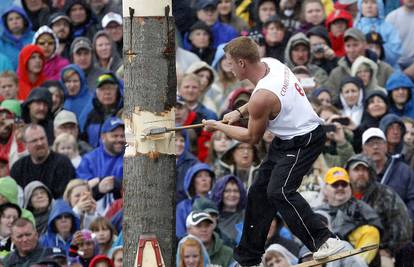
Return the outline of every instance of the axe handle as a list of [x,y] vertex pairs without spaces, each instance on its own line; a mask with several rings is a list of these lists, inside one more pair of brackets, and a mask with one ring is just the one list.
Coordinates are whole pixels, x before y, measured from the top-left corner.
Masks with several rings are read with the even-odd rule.
[[[190,129],[204,127],[204,124],[202,123],[198,123],[200,124],[195,124],[191,125],[183,126],[172,128],[167,128],[167,131],[177,131],[185,129]],[[223,123],[223,120],[219,121]]]

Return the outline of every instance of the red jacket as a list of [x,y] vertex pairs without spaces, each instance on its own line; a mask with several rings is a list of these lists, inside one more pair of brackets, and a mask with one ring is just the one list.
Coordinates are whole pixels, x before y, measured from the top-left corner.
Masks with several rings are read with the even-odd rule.
[[339,10],[337,9],[330,13],[325,22],[326,27],[329,33],[329,38],[331,42],[332,48],[335,52],[336,56],[339,58],[345,56],[344,42],[344,38],[343,34],[339,36],[334,36],[330,30],[330,25],[335,21],[341,19],[347,21],[347,28],[351,28],[353,24],[352,19],[352,15],[348,12],[344,10]]
[[[21,51],[19,55],[18,62],[17,75],[19,80],[18,99],[24,101],[28,96],[33,88],[39,87],[42,83],[46,81],[46,78],[44,72],[45,62],[45,58],[42,49],[36,45],[26,45]],[[33,84],[29,79],[27,67],[28,62],[33,53],[39,53],[43,61],[43,65],[42,70],[36,81]]]

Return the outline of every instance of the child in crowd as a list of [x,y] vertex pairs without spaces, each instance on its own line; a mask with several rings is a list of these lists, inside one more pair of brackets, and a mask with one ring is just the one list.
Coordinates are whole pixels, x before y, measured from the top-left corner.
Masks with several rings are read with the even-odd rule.
[[5,99],[15,99],[17,98],[18,84],[18,79],[16,74],[12,72],[8,71],[6,71],[0,74],[0,97],[2,97]]
[[80,163],[82,158],[79,154],[79,152],[76,140],[73,135],[67,133],[63,133],[56,137],[56,138],[53,144],[52,149],[52,150],[56,152],[67,156],[71,161],[75,169],[78,167]]
[[90,226],[90,230],[96,235],[96,240],[99,246],[99,253],[102,254],[108,254],[116,237],[116,232],[113,226],[106,218],[102,217],[98,217],[92,222]]

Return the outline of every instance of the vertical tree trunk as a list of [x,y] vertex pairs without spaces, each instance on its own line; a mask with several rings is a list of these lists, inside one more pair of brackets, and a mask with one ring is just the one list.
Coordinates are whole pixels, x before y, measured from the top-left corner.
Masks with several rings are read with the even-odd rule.
[[[171,110],[175,104],[176,84],[175,63],[174,22],[169,11],[165,17],[165,3],[155,3],[151,5],[159,5],[159,15],[150,14],[146,16],[145,11],[148,4],[144,4],[144,0],[124,0],[124,68],[125,92],[124,96],[125,106],[124,116],[127,121],[132,119],[132,115],[136,108],[154,113],[159,113]],[[160,154],[155,158],[150,158],[148,154],[138,154],[124,157],[124,220],[123,224],[124,246],[124,266],[134,266],[138,244],[139,236],[143,234],[156,234],[166,267],[175,266],[175,155]]]

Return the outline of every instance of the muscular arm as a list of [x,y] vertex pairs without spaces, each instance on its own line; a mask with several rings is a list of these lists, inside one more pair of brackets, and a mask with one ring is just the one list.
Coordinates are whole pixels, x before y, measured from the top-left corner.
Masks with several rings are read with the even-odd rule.
[[244,116],[246,110],[249,115],[248,129],[242,127],[225,124],[215,121],[206,121],[204,122],[208,130],[219,130],[223,132],[229,137],[246,143],[257,144],[261,140],[266,129],[269,117],[275,117],[280,110],[280,102],[276,95],[266,90],[260,90],[252,96],[248,103],[241,107],[240,110]]

